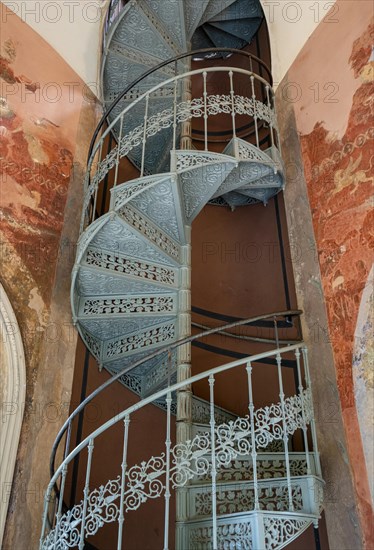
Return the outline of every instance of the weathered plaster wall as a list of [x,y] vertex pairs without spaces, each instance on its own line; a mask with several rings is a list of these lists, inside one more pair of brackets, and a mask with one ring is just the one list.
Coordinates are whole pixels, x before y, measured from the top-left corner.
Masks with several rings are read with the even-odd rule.
[[[370,60],[373,29],[371,2],[337,1],[339,18],[331,32],[321,23],[298,56],[278,90],[278,108],[283,137],[283,154],[286,160],[288,179],[286,198],[291,237],[300,247],[302,255],[293,262],[300,305],[306,313],[306,335],[311,340],[315,339],[314,356],[315,399],[322,414],[319,425],[325,473],[336,497],[336,503],[327,502],[326,515],[331,547],[336,548],[373,548],[373,509],[368,480],[374,473],[368,470],[370,459],[365,459],[364,449],[373,447],[373,419],[369,415],[363,417],[361,403],[357,408],[358,385],[367,397],[372,388],[368,363],[364,361],[363,367],[352,370],[356,326],[361,298],[373,263],[373,213],[371,200],[373,168],[372,163],[372,129],[374,89],[372,76],[374,65]],[[365,345],[368,352],[370,345],[366,337]]]
[[374,268],[372,268],[362,295],[355,334],[355,342],[353,364],[353,375],[354,389],[358,418],[362,439],[365,458],[369,479],[372,502],[374,501],[374,454],[373,441],[374,419],[374,371],[373,367],[374,343],[373,337],[374,329],[374,313],[373,309],[374,299],[373,278],[374,280]]
[[[39,535],[43,493],[48,479],[48,459],[54,436],[68,411],[75,354],[76,338],[71,322],[69,302],[70,275],[81,209],[82,180],[88,144],[97,116],[95,103],[76,74],[41,37],[14,15],[1,28],[0,89],[1,250],[2,270],[1,281],[13,305],[20,328],[25,350],[27,383],[25,413],[13,485],[10,496],[10,485],[2,486],[2,501],[11,496],[3,549],[36,548]],[[21,403],[14,403],[11,408],[2,408],[4,422]],[[4,6],[0,4],[2,21]]]
[[109,0],[60,0],[48,2],[44,0],[2,0],[8,8],[1,22],[5,22],[12,18],[14,14],[22,19],[26,24],[32,28],[51,46],[55,49],[93,91],[98,90],[98,77],[100,45],[100,30],[103,20],[102,14],[106,12]]

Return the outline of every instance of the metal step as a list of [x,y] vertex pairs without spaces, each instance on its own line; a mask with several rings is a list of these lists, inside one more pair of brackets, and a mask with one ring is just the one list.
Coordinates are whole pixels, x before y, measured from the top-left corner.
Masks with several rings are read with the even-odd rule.
[[[280,550],[301,535],[316,519],[306,514],[295,514],[289,515],[273,512],[253,512],[217,517],[217,544],[219,549],[231,549],[250,550],[263,548],[263,541],[258,538],[259,529],[265,530],[267,549],[272,550]],[[213,526],[211,520],[199,520],[177,525],[177,548],[187,548],[191,550],[211,550],[213,539]]]

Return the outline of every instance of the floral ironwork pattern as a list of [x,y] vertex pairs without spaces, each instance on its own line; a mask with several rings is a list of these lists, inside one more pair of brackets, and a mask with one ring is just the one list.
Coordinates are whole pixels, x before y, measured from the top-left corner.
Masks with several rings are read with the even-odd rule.
[[85,265],[92,267],[96,267],[121,274],[139,278],[158,283],[173,286],[177,285],[177,270],[170,267],[160,266],[144,261],[139,261],[133,258],[127,257],[117,254],[90,247],[87,251],[85,259]]
[[296,519],[277,517],[264,517],[265,543],[266,550],[280,549],[290,542],[297,535],[298,535],[310,525],[311,520],[307,518],[294,518]]
[[[91,197],[95,191],[99,182],[103,180],[108,171],[116,165],[118,154],[120,159],[127,155],[135,148],[142,144],[144,135],[148,138],[155,135],[159,132],[172,126],[174,121],[174,108],[170,107],[161,111],[147,119],[146,127],[144,130],[144,123],[137,126],[127,133],[121,140],[118,146],[112,149],[104,159],[98,163],[95,174],[91,179],[90,184],[85,199],[85,208],[87,208]],[[238,95],[234,95],[234,108],[231,95],[209,95],[207,98],[207,115],[214,116],[222,113],[231,114],[233,110],[235,114],[242,115],[255,116],[264,121],[276,129],[276,119],[274,110],[267,105],[258,100]],[[185,122],[194,118],[200,118],[205,116],[204,98],[196,98],[191,100],[178,103],[176,110],[176,122],[179,123]]]
[[[130,467],[125,475],[124,512],[137,510],[141,504],[164,494],[167,462],[164,452],[158,456]],[[171,449],[170,466],[170,481],[173,488],[183,487],[193,478],[207,476],[211,470],[210,454],[212,450],[211,432],[197,434],[192,440],[177,444]],[[248,416],[219,425],[215,429],[215,452],[217,469],[228,466],[241,455],[251,454],[251,424]],[[119,514],[119,500],[121,492],[119,477],[100,487],[89,492],[87,497],[87,516],[90,521],[84,527],[86,535],[93,535],[104,523],[116,520]],[[58,549],[65,550],[76,545],[83,512],[83,501],[61,517],[58,523],[46,538],[42,546],[43,550],[56,547],[51,545],[54,540],[55,528],[59,533],[59,544]],[[294,396],[284,399],[287,412],[286,428],[289,435],[298,428],[308,424],[311,418],[310,402],[311,398],[310,390],[306,389],[300,396]],[[280,404],[275,404],[270,407],[259,409],[255,412],[255,428],[256,440],[262,440],[268,438],[281,439],[283,435],[279,414]],[[287,502],[286,485],[276,483],[263,488],[271,506],[278,510],[283,501]],[[286,524],[279,521],[270,525],[279,540],[286,536],[289,529],[298,529],[297,522]],[[296,503],[300,503],[301,495],[293,486],[293,495]],[[252,507],[251,495],[243,506]],[[304,422],[302,415],[302,403],[304,408]],[[227,500],[233,501],[228,495]],[[222,506],[228,505],[225,501]]]
[[[217,530],[217,534],[218,550],[232,550],[236,549],[247,550],[251,550],[252,546],[252,532],[251,523],[248,521],[233,520],[225,524],[219,524]],[[211,546],[212,536],[212,527],[210,526],[191,528],[189,535],[189,548],[200,549],[204,549]]]

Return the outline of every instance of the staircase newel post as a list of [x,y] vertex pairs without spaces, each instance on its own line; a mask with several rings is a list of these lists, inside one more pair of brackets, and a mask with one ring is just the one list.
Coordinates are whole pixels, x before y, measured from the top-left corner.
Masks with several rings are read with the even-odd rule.
[[266,546],[265,545],[265,535],[264,520],[263,513],[257,510],[252,517],[252,541],[251,548],[258,550],[265,550]]

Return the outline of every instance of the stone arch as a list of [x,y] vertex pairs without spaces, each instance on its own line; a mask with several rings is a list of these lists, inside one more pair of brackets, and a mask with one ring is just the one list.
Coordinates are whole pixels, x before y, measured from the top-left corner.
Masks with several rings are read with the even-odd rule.
[[7,503],[13,478],[24,411],[26,388],[26,374],[24,350],[20,332],[16,317],[10,301],[2,285],[0,283],[0,367],[1,385],[0,390],[1,406],[0,485],[2,494],[1,498],[2,504],[0,508],[0,546],[3,536],[8,507]]

